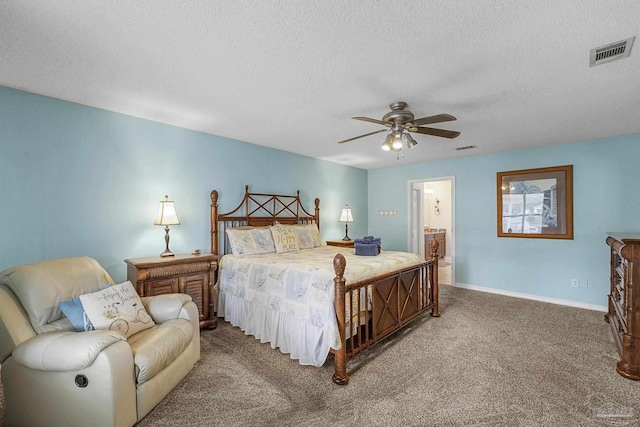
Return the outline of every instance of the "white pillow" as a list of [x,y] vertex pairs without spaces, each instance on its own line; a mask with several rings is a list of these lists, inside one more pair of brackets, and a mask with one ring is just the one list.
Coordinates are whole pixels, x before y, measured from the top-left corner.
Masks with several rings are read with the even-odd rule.
[[295,230],[297,234],[298,240],[298,244],[300,249],[304,249],[318,247],[322,246],[321,238],[316,224],[303,224],[295,226]]
[[225,230],[229,239],[231,250],[234,255],[246,255],[277,252],[276,250],[271,232],[268,228],[230,228]]
[[152,327],[156,324],[146,311],[131,282],[127,282],[109,287],[99,291],[79,296],[80,300],[88,318],[96,329],[113,330],[122,332],[127,337],[145,329]]
[[275,248],[277,253],[281,253],[295,251],[299,250],[298,243],[298,237],[294,226],[284,225],[278,225],[272,226],[270,228],[273,238],[275,244]]

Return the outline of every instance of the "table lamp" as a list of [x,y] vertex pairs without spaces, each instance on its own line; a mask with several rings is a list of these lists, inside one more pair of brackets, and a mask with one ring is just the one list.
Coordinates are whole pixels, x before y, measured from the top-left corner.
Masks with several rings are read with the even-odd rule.
[[154,224],[155,225],[165,226],[165,238],[166,248],[164,252],[159,256],[163,257],[174,256],[174,255],[169,249],[169,225],[179,225],[180,223],[176,213],[174,201],[170,201],[168,198],[168,195],[165,195],[165,200],[160,202],[158,213],[156,218]]
[[354,221],[353,218],[351,210],[348,206],[349,205],[345,205],[341,212],[341,216],[340,217],[339,222],[345,222],[345,237],[341,240],[346,241],[347,241],[351,240],[349,236],[348,235],[348,223]]

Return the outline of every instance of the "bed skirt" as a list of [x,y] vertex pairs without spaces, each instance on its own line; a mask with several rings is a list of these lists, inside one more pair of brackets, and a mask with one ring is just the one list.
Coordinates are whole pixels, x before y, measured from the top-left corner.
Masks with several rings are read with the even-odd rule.
[[238,327],[247,335],[253,336],[262,343],[269,343],[272,348],[278,348],[282,353],[289,354],[292,359],[296,360],[302,365],[312,365],[318,367],[324,364],[332,346],[333,334],[325,329],[318,327],[307,321],[302,320],[288,314],[271,310],[266,307],[252,302],[227,292],[220,290],[218,300],[218,316],[223,318],[234,326]]

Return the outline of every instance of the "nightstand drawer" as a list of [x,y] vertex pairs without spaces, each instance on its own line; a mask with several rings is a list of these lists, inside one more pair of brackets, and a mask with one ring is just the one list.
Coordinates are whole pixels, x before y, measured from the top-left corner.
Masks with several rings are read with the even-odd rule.
[[168,278],[164,279],[158,279],[146,281],[144,283],[144,295],[146,296],[167,294],[180,292],[178,284],[178,278]]

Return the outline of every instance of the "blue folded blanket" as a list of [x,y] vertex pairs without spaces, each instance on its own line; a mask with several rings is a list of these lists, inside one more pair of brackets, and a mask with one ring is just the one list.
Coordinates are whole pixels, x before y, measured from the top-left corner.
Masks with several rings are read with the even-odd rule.
[[367,256],[376,256],[380,253],[381,249],[381,238],[375,238],[372,236],[366,236],[361,239],[354,239],[355,253],[356,255]]

